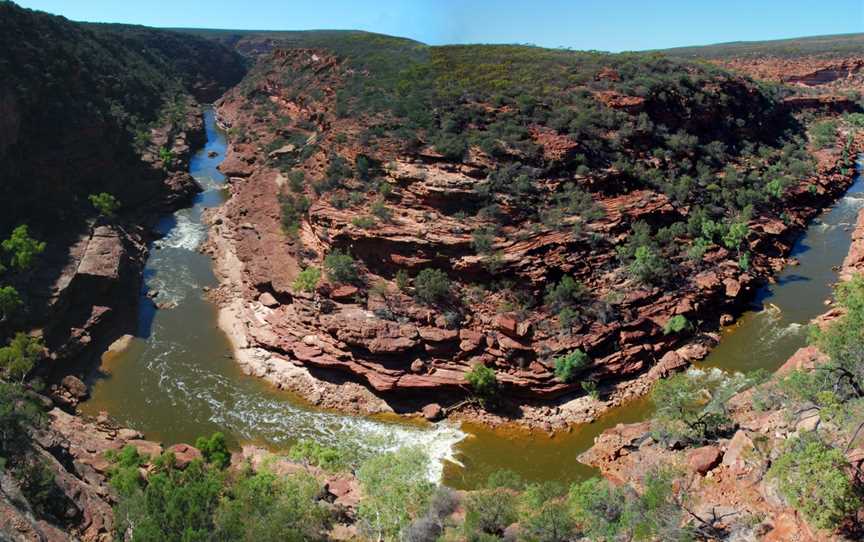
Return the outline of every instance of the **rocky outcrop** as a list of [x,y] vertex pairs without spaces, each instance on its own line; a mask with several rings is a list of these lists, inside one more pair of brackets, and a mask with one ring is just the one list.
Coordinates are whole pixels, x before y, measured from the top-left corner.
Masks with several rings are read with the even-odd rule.
[[[755,408],[752,388],[735,396],[728,403],[728,409],[737,429],[734,433],[709,445],[693,449],[681,449],[677,446],[667,446],[653,439],[651,421],[634,424],[621,424],[605,431],[596,438],[592,447],[579,456],[579,461],[600,469],[603,476],[617,483],[631,483],[639,480],[646,470],[658,466],[672,466],[685,475],[679,483],[686,491],[697,514],[702,518],[733,533],[768,541],[800,540],[805,541],[847,540],[841,536],[812,528],[783,500],[774,481],[765,476],[771,464],[780,454],[787,439],[817,429],[821,423],[819,414],[807,408],[795,413],[776,408],[764,410]],[[777,375],[784,375],[794,370],[809,371],[828,359],[812,345],[797,350],[777,371]],[[854,243],[840,271],[841,280],[847,280],[864,265],[864,255]],[[853,469],[860,469],[864,461],[861,437],[844,442],[844,452]],[[864,209],[859,214],[853,237],[857,242],[864,234]],[[817,324],[822,325],[836,317],[834,309],[816,319]],[[762,518],[758,524],[748,524],[749,518]],[[722,510],[722,520],[715,514]]]
[[22,493],[17,481],[6,470],[0,476],[0,535],[4,540],[39,541],[81,540],[87,542],[107,542],[114,539],[112,506],[116,501],[116,495],[107,480],[110,463],[105,454],[111,451],[118,451],[127,444],[141,445],[143,449],[155,449],[159,444],[141,440],[141,435],[135,431],[118,427],[104,415],[95,420],[85,420],[53,407],[47,413],[47,424],[35,432],[29,458],[42,464],[53,476],[50,514],[36,514]]
[[[843,193],[853,179],[836,150],[821,153],[818,174],[797,183],[784,194],[784,218],[768,213],[751,219],[748,240],[754,258],[748,271],[741,270],[731,253],[718,245],[705,255],[705,266],[682,263],[681,279],[662,288],[636,287],[618,267],[615,252],[635,221],[663,225],[686,217],[663,192],[642,188],[621,192],[613,170],[591,173],[592,197],[604,215],[579,229],[504,224],[493,237],[488,255],[475,252],[473,232],[486,224],[481,219],[459,215],[459,210],[475,206],[494,160],[473,148],[460,163],[450,163],[428,147],[406,153],[385,147],[381,152],[391,158],[376,169],[379,181],[389,186],[381,200],[388,212],[370,228],[357,220],[367,207],[345,207],[324,196],[314,201],[301,222],[296,240],[286,236],[281,223],[280,194],[287,192],[288,174],[278,166],[282,159],[296,160],[302,145],[266,144],[274,135],[252,115],[246,96],[235,90],[218,103],[220,122],[227,127],[242,127],[250,136],[232,142],[222,169],[230,178],[231,200],[207,216],[212,226],[205,250],[214,256],[222,285],[213,297],[226,308],[239,358],[248,372],[301,392],[311,387],[293,382],[298,372],[332,383],[355,380],[403,410],[418,410],[433,400],[447,407],[460,403],[468,390],[465,374],[479,362],[495,369],[503,396],[515,403],[520,422],[561,426],[572,420],[585,421],[650,387],[652,382],[701,358],[716,341],[713,329],[732,322],[761,283],[783,267],[794,241],[809,220]],[[322,177],[335,148],[351,163],[363,150],[338,143],[339,134],[363,130],[363,119],[340,119],[331,115],[332,88],[338,87],[338,60],[322,51],[296,50],[274,52],[273,71],[257,77],[257,89],[284,117],[317,127],[305,140],[313,151],[301,168],[307,179]],[[541,299],[545,288],[565,273],[579,279],[590,290],[589,317],[573,324],[568,334],[560,331],[551,314],[540,308],[501,311],[513,302],[507,291],[488,291],[473,300],[467,285],[491,282],[490,262],[497,276],[504,276]],[[324,255],[336,248],[350,251],[358,260],[366,288],[324,283],[311,294],[296,293],[291,286],[303,266],[321,264]],[[460,302],[438,307],[423,306],[396,286],[395,271],[402,269],[412,274],[429,267],[445,270],[460,291]],[[317,74],[324,98],[311,101],[284,94],[279,85],[280,68],[294,64]],[[530,132],[546,158],[566,163],[579,150],[578,142],[536,126]],[[593,360],[572,383],[562,382],[554,376],[554,359],[579,348]],[[674,315],[700,324],[696,334],[669,333],[663,329]],[[610,94],[602,94],[609,106],[637,114],[641,105]],[[601,401],[585,397],[582,381],[600,382]],[[579,404],[560,416],[543,416],[543,402],[560,407]],[[505,199],[503,214],[518,218],[520,210]],[[381,403],[370,394],[361,402],[377,410]],[[333,400],[338,406],[355,411],[358,402]],[[563,181],[553,178],[540,181],[553,186]]]

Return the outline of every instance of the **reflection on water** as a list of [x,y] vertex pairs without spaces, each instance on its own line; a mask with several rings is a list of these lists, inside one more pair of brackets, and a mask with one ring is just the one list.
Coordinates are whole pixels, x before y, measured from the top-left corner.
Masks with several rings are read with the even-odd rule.
[[[217,169],[226,149],[225,137],[216,129],[213,111],[206,111],[207,146],[193,157],[189,170],[204,188],[192,206],[163,219],[157,228],[166,235],[155,243],[145,270],[145,287],[142,293],[138,333],[128,350],[116,355],[106,355],[95,379],[91,398],[82,409],[93,415],[104,409],[122,423],[142,431],[149,437],[169,443],[194,441],[197,436],[223,430],[233,442],[254,442],[284,450],[299,438],[309,438],[325,444],[372,450],[390,449],[405,445],[420,445],[434,458],[431,476],[440,477],[443,460],[451,457],[453,445],[465,436],[458,428],[446,423],[431,427],[330,413],[306,407],[295,397],[274,389],[267,383],[242,374],[232,357],[229,342],[217,326],[215,307],[205,299],[202,288],[216,286],[209,256],[196,252],[208,233],[201,220],[203,210],[224,202],[223,176]],[[154,302],[175,308],[156,311]],[[146,296],[146,292],[156,292],[154,301]]]

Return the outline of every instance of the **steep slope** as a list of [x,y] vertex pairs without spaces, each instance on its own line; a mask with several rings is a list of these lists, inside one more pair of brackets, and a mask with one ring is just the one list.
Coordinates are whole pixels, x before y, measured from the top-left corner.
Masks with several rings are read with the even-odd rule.
[[[222,168],[233,180],[231,201],[214,216],[211,246],[224,279],[225,319],[250,371],[296,388],[296,365],[337,383],[339,371],[417,407],[432,400],[455,403],[474,388],[465,377],[479,364],[493,369],[504,404],[556,397],[580,398],[568,417],[583,420],[705,353],[719,321],[730,322],[755,285],[781,266],[796,234],[813,214],[840,194],[851,181],[854,140],[837,137],[837,149],[808,152],[805,126],[774,89],[721,70],[650,55],[608,55],[512,46],[429,47],[407,40],[362,33],[310,34],[280,42],[278,36],[244,37],[235,42],[260,58],[246,79],[218,103],[233,143]],[[330,394],[316,394],[326,405],[359,408]],[[603,402],[587,396],[600,384]],[[328,277],[318,284],[316,268]],[[533,418],[524,408],[517,418]],[[548,411],[535,416],[548,423]]]
[[[0,197],[4,203],[0,233],[25,219],[32,221],[31,227],[57,225],[56,217],[69,221],[89,212],[88,194],[108,191],[129,206],[138,206],[158,198],[163,172],[141,160],[141,152],[150,142],[149,129],[157,124],[164,126],[184,121],[189,91],[212,100],[243,76],[242,61],[238,55],[211,42],[189,36],[133,27],[86,26],[4,2],[0,7],[0,109],[3,119],[0,123]],[[187,71],[190,65],[196,65],[196,71]]]
[[[140,28],[89,26],[0,1],[0,241],[0,285],[3,297],[0,307],[0,407],[2,411],[0,537],[4,540],[112,540],[112,489],[106,484],[104,451],[141,436],[106,422],[86,423],[58,409],[71,409],[88,394],[86,386],[74,374],[76,366],[134,325],[144,263],[155,220],[167,210],[185,205],[200,188],[185,171],[192,147],[204,137],[200,106],[195,99],[212,100],[241,78],[246,68],[236,52],[209,41],[180,34]],[[89,198],[100,194],[101,211]],[[27,264],[12,262],[22,253]]]

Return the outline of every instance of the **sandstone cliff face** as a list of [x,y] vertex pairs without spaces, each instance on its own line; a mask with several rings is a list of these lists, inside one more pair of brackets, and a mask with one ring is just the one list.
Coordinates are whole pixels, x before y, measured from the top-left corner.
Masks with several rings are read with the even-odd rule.
[[[490,258],[475,251],[473,233],[489,223],[459,212],[474,209],[497,159],[472,146],[463,159],[454,162],[427,145],[407,151],[389,140],[377,140],[374,152],[351,139],[380,118],[341,118],[333,112],[343,76],[343,61],[325,50],[278,50],[263,53],[258,73],[218,102],[220,119],[233,140],[221,169],[231,178],[231,200],[210,217],[212,228],[207,250],[215,255],[224,286],[216,295],[235,315],[238,346],[253,353],[246,369],[291,388],[290,366],[300,367],[333,381],[343,372],[385,396],[416,400],[417,407],[432,400],[455,403],[468,391],[465,374],[479,362],[495,369],[504,395],[518,403],[584,396],[580,382],[565,383],[554,377],[554,359],[577,348],[588,352],[593,362],[579,379],[600,382],[605,400],[588,407],[593,414],[647,388],[651,381],[705,355],[716,339],[710,331],[741,309],[759,283],[781,268],[795,238],[810,218],[841,194],[853,176],[837,151],[822,152],[817,175],[800,180],[786,191],[783,211],[755,216],[748,225],[753,264],[746,272],[737,265],[733,252],[715,245],[699,265],[680,263],[681,279],[661,288],[635,286],[618,266],[616,254],[635,221],[661,225],[687,218],[687,210],[656,189],[628,189],[613,166],[574,178],[594,191],[590,194],[604,215],[583,227],[590,234],[525,223],[517,200],[499,201],[506,223],[491,240],[495,271],[490,271]],[[375,173],[388,188],[381,199],[389,215],[368,228],[356,220],[370,212],[369,196],[357,207],[315,195],[294,239],[286,235],[281,223],[280,197],[290,192],[289,173],[279,165],[288,158],[310,183],[324,176],[335,152],[351,164],[363,155],[379,166]],[[591,317],[576,323],[569,333],[561,333],[543,306],[519,309],[511,296],[513,283],[537,297],[564,274],[578,278],[592,293]],[[348,250],[358,261],[365,287],[324,283],[312,294],[294,292],[292,283],[302,268],[318,265],[334,249]],[[424,306],[395,286],[396,270],[412,273],[431,267],[445,270],[457,286],[460,300],[437,307]],[[565,173],[538,180],[551,191],[573,177],[566,164],[580,143],[541,126],[529,130],[543,157]],[[653,106],[640,99],[606,93],[597,98],[607,106],[635,115]],[[690,338],[664,332],[665,325],[678,314],[706,330]],[[286,73],[314,74],[309,97],[286,89]],[[271,129],[274,124],[302,125],[309,131],[288,145],[277,142],[295,129]],[[712,123],[708,113],[688,121],[695,126]],[[584,412],[569,419],[591,419]],[[658,120],[669,114],[655,111]]]

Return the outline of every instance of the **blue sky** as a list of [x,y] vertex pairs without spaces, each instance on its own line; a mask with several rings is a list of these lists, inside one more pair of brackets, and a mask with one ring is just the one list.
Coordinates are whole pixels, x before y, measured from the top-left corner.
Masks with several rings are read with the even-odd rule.
[[742,40],[757,40],[839,33],[864,32],[864,1],[860,0],[439,0],[281,0],[16,0],[20,5],[63,15],[74,20],[133,23],[153,26],[287,30],[302,29],[359,29],[413,38],[431,44],[460,43],[531,43],[544,46],[616,51],[661,48]]

